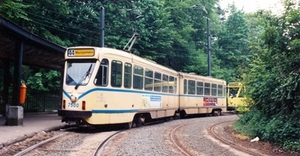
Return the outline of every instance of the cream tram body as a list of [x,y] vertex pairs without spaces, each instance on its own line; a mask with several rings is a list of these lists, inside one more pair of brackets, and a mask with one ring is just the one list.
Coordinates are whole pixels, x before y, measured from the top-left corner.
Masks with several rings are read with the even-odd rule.
[[[59,110],[59,115],[62,116],[62,120],[68,122],[74,121],[94,125],[108,124],[131,123],[136,119],[152,119],[173,116],[178,109],[178,102],[179,100],[177,88],[178,84],[177,76],[177,72],[148,60],[139,57],[133,54],[118,50],[109,48],[87,47],[72,47],[67,49],[66,55],[65,70],[63,86],[63,102],[61,110]],[[168,84],[166,87],[162,84]]]
[[181,73],[179,74],[180,92],[179,90],[180,101],[180,107],[179,109],[181,113],[189,115],[190,114],[208,114],[210,113],[220,115],[222,111],[226,111],[226,81],[209,77],[202,76],[193,74]]
[[142,123],[158,118],[182,116],[193,114],[202,114],[215,113],[219,114],[226,109],[226,82],[223,80],[191,74],[184,73],[173,70],[146,59],[137,56],[127,52],[110,48],[86,47],[71,47],[67,49],[65,57],[65,69],[63,85],[63,93],[62,108],[57,112],[64,122],[73,122],[92,125],[118,124],[125,123],[129,123],[129,125]]

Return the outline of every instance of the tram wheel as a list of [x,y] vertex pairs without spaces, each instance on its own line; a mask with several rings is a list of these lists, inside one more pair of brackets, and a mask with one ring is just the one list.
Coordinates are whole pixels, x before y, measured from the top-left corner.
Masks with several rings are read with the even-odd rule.
[[220,116],[221,114],[221,110],[214,110],[212,114],[214,115],[212,116]]
[[125,127],[125,128],[129,129],[134,128],[136,127],[136,123],[132,122],[130,122],[126,124]]

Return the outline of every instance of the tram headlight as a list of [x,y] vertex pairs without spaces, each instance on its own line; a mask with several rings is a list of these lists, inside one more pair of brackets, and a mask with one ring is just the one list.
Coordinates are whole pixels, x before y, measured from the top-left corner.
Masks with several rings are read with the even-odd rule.
[[73,103],[77,102],[77,97],[73,95],[71,95],[70,98],[71,102]]

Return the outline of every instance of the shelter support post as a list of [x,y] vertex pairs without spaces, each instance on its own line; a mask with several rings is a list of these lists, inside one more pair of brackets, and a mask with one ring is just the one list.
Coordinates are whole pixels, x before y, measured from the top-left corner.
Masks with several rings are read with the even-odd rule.
[[6,107],[7,103],[8,105],[9,99],[9,87],[11,82],[10,79],[11,79],[9,71],[10,67],[10,63],[9,60],[4,60],[2,61],[1,61],[3,65],[2,64],[4,70],[3,77],[3,83],[2,100],[1,107],[0,111],[1,109],[1,114],[6,117],[6,112],[7,114]]
[[16,46],[14,67],[14,71],[13,88],[12,104],[8,109],[8,115],[6,123],[8,125],[15,125],[15,126],[19,125],[23,125],[23,114],[24,110],[22,106],[20,106],[20,95],[21,77],[22,69],[23,53],[23,49],[24,45],[23,41],[19,41],[21,40],[17,41],[16,42]]

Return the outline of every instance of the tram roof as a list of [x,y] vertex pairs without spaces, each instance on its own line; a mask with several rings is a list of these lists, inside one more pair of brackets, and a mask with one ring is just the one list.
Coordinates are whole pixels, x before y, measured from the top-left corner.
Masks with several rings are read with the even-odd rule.
[[206,76],[198,75],[194,73],[188,73],[180,72],[180,76],[181,75],[185,77],[189,77],[194,78],[198,80],[204,81],[205,82],[209,82],[207,81],[211,82],[224,83],[222,84],[226,85],[226,81],[222,79],[216,78],[214,78],[210,76]]
[[18,41],[23,41],[24,45],[23,50],[23,64],[36,67],[48,68],[53,69],[63,69],[64,55],[66,48],[51,42],[31,33],[19,26],[5,18],[0,16],[0,60],[6,60],[15,61],[17,57],[16,56],[16,47]]

